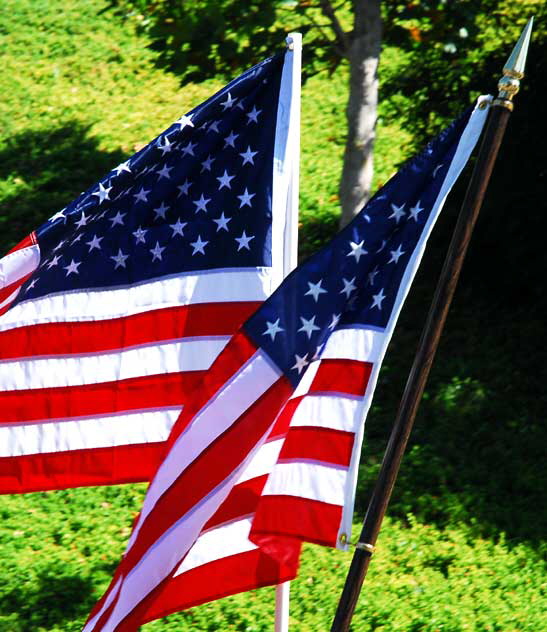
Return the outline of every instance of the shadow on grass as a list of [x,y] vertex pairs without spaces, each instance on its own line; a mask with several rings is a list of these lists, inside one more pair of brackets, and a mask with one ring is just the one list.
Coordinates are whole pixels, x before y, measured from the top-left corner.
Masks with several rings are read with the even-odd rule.
[[19,632],[34,632],[39,629],[49,629],[53,626],[85,619],[97,599],[93,591],[93,581],[89,578],[84,578],[75,574],[67,574],[66,570],[60,565],[54,565],[41,571],[32,584],[24,584],[3,593],[0,597],[0,613],[9,620],[13,630]]
[[121,161],[123,156],[121,151],[107,152],[99,149],[97,140],[89,135],[89,128],[75,121],[49,131],[27,131],[6,140],[0,151],[0,251],[4,253],[57,211],[62,208]]

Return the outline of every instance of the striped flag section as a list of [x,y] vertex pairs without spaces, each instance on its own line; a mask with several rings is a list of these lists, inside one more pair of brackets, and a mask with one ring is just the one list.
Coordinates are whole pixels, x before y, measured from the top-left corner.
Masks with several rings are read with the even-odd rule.
[[330,244],[294,271],[233,336],[203,378],[203,386],[186,405],[171,431],[167,452],[150,485],[124,555],[106,593],[93,610],[84,628],[85,632],[136,630],[143,622],[232,593],[287,580],[296,575],[302,540],[346,548],[351,526],[356,477],[365,419],[386,348],[431,230],[450,189],[465,164],[481,132],[487,109],[477,108],[457,120],[395,176]]
[[191,394],[200,388],[203,376],[230,338],[280,282],[283,274],[284,238],[290,222],[290,193],[298,166],[294,159],[295,115],[293,51],[285,51],[255,66],[174,124],[44,224],[0,260],[0,493],[7,493],[150,480],[164,454],[169,432]]

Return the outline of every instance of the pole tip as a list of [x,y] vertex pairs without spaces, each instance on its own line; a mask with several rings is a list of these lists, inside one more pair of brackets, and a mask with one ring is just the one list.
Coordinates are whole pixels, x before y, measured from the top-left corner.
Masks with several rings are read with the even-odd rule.
[[524,70],[530,41],[534,18],[532,16],[523,30],[514,48],[503,69],[504,73],[517,79],[522,79],[524,76]]
[[297,32],[290,32],[285,39],[286,45],[288,49],[292,51],[301,49],[302,45],[302,35]]
[[509,58],[503,68],[503,76],[498,83],[499,94],[492,104],[504,107],[512,111],[513,107],[512,99],[519,90],[520,86],[520,81],[524,76],[524,71],[531,35],[533,23],[533,17],[531,17],[522,32]]

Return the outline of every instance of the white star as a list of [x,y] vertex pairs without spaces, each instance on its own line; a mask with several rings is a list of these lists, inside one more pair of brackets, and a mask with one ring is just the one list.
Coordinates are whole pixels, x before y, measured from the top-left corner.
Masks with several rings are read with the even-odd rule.
[[188,192],[190,187],[192,183],[190,183],[186,178],[185,182],[177,187],[178,188],[180,192],[178,196],[176,197],[180,197],[182,195],[188,195]]
[[240,205],[239,209],[246,205],[250,207],[251,207],[251,199],[255,196],[254,192],[253,194],[249,194],[248,190],[246,187],[245,190],[243,194],[239,196],[237,196],[240,201]]
[[390,251],[391,257],[391,259],[387,262],[390,263],[394,262],[393,263],[397,264],[399,259],[406,252],[401,250],[401,245],[403,244],[400,244],[397,249],[398,250],[392,251]]
[[301,332],[305,332],[309,340],[313,332],[314,331],[318,331],[321,329],[315,325],[315,320],[316,316],[314,316],[308,320],[302,317],[300,317],[301,322],[303,326],[296,331]]
[[27,291],[33,288],[37,282],[37,279],[35,278],[27,285],[26,290]]
[[165,136],[164,138],[164,142],[163,146],[161,143],[161,139],[159,139],[158,147],[162,152],[163,157],[166,153],[170,153],[172,149],[173,145],[169,140],[167,136]]
[[124,226],[123,225],[123,217],[128,213],[121,213],[118,211],[116,215],[108,220],[112,222],[111,228],[112,226],[112,228],[117,224]]
[[254,236],[247,236],[245,232],[244,230],[240,238],[235,238],[235,239],[238,243],[238,253],[241,249],[245,249],[250,250],[249,243],[253,238],[254,240]]
[[55,266],[57,266],[61,257],[57,255],[56,254],[52,260],[47,264],[47,268],[50,269]]
[[150,190],[146,190],[142,187],[141,186],[141,190],[137,193],[132,196],[135,198],[135,202],[141,201],[143,202],[147,202],[147,196],[150,192]]
[[145,235],[148,231],[140,226],[139,226],[137,230],[132,233],[135,237],[136,239],[136,243],[140,242],[145,243]]
[[217,133],[221,133],[220,132],[218,128],[218,124],[221,122],[217,120],[214,121],[212,121],[208,126],[207,132],[213,131]]
[[346,256],[353,256],[356,260],[357,264],[362,256],[369,254],[367,250],[363,248],[364,240],[362,240],[359,244],[353,243],[355,242],[350,242],[351,251]]
[[206,171],[211,171],[211,167],[212,163],[216,160],[210,154],[207,159],[201,163],[202,167],[201,172]]
[[194,149],[197,145],[197,143],[192,143],[190,140],[181,150],[185,155],[189,155],[194,156],[194,152],[193,151]]
[[295,365],[290,368],[293,369],[297,369],[299,375],[305,367],[310,363],[307,359],[308,354],[307,353],[302,357],[301,357],[297,354],[295,354]]
[[262,110],[257,110],[255,105],[254,107],[253,105],[253,109],[245,115],[249,118],[247,124],[248,124],[252,122],[258,123],[257,119]]
[[202,241],[200,236],[198,234],[198,237],[196,241],[191,243],[190,245],[194,248],[192,255],[192,256],[200,252],[201,254],[205,254],[204,249],[205,245],[206,245],[210,242],[206,241]]
[[328,329],[332,330],[331,331],[335,329],[339,322],[341,317],[341,314],[333,314],[331,323],[328,325]]
[[84,234],[80,233],[75,236],[71,243],[71,245],[80,241],[83,235]]
[[105,188],[102,184],[103,183],[99,183],[99,191],[93,192],[92,195],[94,195],[98,196],[99,200],[99,204],[100,204],[105,200],[109,200],[109,193],[112,188],[112,187]]
[[399,221],[405,214],[403,209],[404,209],[405,204],[398,206],[392,203],[391,208],[393,212],[389,217],[389,219],[394,218],[395,220],[398,225]]
[[343,279],[344,288],[339,292],[342,293],[346,295],[346,298],[349,298],[350,295],[356,288],[355,284],[354,286],[355,277],[354,277],[349,281],[344,278]]
[[110,258],[116,263],[115,268],[116,270],[119,266],[120,267],[126,268],[126,265],[125,260],[130,256],[128,255],[124,255],[120,248],[118,254],[114,256],[110,256]]
[[79,221],[75,223],[75,226],[79,228],[86,226],[90,218],[89,216],[85,216],[85,213],[82,211],[81,217]]
[[371,308],[377,307],[377,308],[381,310],[382,309],[381,305],[386,296],[385,296],[383,292],[383,287],[378,294],[374,295],[373,296],[373,302],[371,306]]
[[209,201],[210,203],[210,199],[205,199],[202,193],[201,196],[199,200],[197,200],[193,201],[193,203],[196,207],[195,213],[196,211],[196,213],[202,210],[207,213],[207,209],[206,206]]
[[89,251],[90,253],[93,249],[97,249],[99,250],[101,249],[100,245],[100,241],[102,241],[103,237],[99,237],[95,235],[96,236],[93,236],[91,241],[85,243],[89,246]]
[[236,176],[231,176],[226,172],[228,171],[224,170],[224,174],[221,176],[216,178],[219,182],[219,190],[220,190],[224,187],[231,189],[230,181]]
[[58,245],[51,250],[54,252],[55,252],[62,248],[62,247],[66,242],[66,240],[62,240],[57,244]]
[[383,241],[382,239],[382,243],[378,249],[377,248],[376,254],[379,253],[384,250],[385,247],[387,242],[386,242],[385,238]]
[[78,268],[81,264],[81,262],[76,262],[72,259],[70,264],[63,269],[67,270],[67,272],[66,276],[68,277],[71,273],[79,274]]
[[414,207],[409,209],[409,217],[417,222],[418,220],[418,214],[424,210],[424,208],[419,206],[421,205],[419,200]]
[[193,115],[187,116],[188,115],[183,115],[177,120],[176,120],[174,124],[178,124],[180,126],[179,131],[183,129],[183,128],[187,126],[194,127],[194,124],[192,120]]
[[237,99],[232,98],[230,93],[229,91],[227,96],[226,101],[220,103],[223,107],[223,111],[233,106]]
[[378,266],[376,266],[368,275],[368,279],[367,284],[372,285],[374,285],[375,280],[375,276],[377,275],[379,271]]
[[267,321],[267,328],[262,335],[270,335],[273,342],[276,335],[285,330],[279,326],[280,319],[278,318],[274,323]]
[[178,218],[176,223],[171,225],[170,226],[170,227],[173,231],[173,235],[170,237],[173,237],[178,234],[178,235],[183,236],[183,231],[184,227],[188,224],[185,222],[180,222],[180,218]]
[[126,162],[120,163],[115,169],[117,177],[118,176],[124,171],[131,173],[131,170],[129,166],[129,161],[124,161]]
[[174,168],[172,167],[168,167],[166,163],[162,168],[156,172],[159,176],[158,181],[162,179],[163,178],[170,179],[170,171]]
[[249,163],[254,166],[254,159],[253,161],[254,156],[259,152],[257,151],[252,152],[250,146],[248,146],[246,152],[240,153],[239,154],[243,159],[243,165]]
[[169,210],[169,206],[166,206],[163,201],[162,201],[161,205],[153,210],[155,214],[155,218],[153,219],[159,219],[160,217],[165,220],[165,212]]
[[230,222],[232,218],[226,218],[223,212],[220,217],[212,220],[217,224],[217,232],[221,230],[225,230],[228,231],[228,222]]
[[149,250],[149,251],[153,256],[152,261],[154,261],[157,259],[161,261],[162,259],[162,253],[164,249],[165,251],[165,247],[160,247],[158,240],[154,248]]
[[54,214],[49,220],[51,222],[53,222],[57,220],[58,219],[62,219],[66,221],[66,217],[63,212],[66,209],[62,209],[62,210]]
[[235,149],[235,140],[239,135],[240,134],[235,134],[232,130],[228,136],[224,138],[225,142],[224,147],[225,149],[228,145]]
[[321,287],[322,283],[322,280],[317,281],[319,282],[315,283],[308,282],[309,290],[305,294],[305,296],[309,295],[313,296],[315,302],[317,302],[319,297],[321,293],[327,293],[327,291]]

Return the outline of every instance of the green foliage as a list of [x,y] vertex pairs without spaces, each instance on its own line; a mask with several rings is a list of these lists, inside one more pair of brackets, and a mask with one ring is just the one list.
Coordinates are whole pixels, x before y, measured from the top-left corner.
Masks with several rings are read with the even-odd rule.
[[[542,91],[545,84],[545,21],[538,20],[529,68],[461,280],[393,498],[355,620],[354,630],[442,631],[478,630],[539,631],[546,608],[544,563],[546,508],[543,496],[547,365],[544,346],[544,198],[547,157],[540,139],[546,136]],[[113,14],[101,0],[5,0],[0,17],[0,49],[2,56],[0,115],[0,250],[4,251],[184,112],[203,100],[223,83],[222,76],[180,88],[179,77],[157,67],[162,53],[150,47],[152,35]],[[76,631],[107,585],[127,539],[132,520],[140,505],[144,486],[119,487],[0,497],[0,632]],[[492,87],[523,21],[522,6],[545,16],[543,5],[534,0],[515,7],[501,0],[497,3],[385,3],[387,36],[380,67],[381,86],[375,180],[380,186],[432,129],[469,101],[467,92]],[[316,250],[336,229],[339,211],[337,191],[345,133],[347,67],[341,65],[331,76],[323,71],[310,78],[303,89],[302,124],[301,207],[302,256]],[[367,427],[358,493],[358,509],[363,513],[384,448],[452,226],[455,204],[450,205],[436,230],[387,355]],[[307,547],[299,580],[293,584],[292,627],[300,632],[327,630],[350,559],[346,554]],[[259,632],[273,629],[273,589],[265,589],[207,605],[146,626],[144,630],[231,630]],[[443,48],[452,39],[458,47],[457,56]],[[464,23],[457,11],[470,10]],[[463,26],[470,36],[455,36]]]
[[[272,50],[280,47],[287,33],[291,31],[301,32],[306,38],[307,46],[304,50],[304,67],[305,77],[327,67],[332,71],[337,67],[344,55],[339,39],[332,32],[319,4],[312,3],[307,0],[255,0],[247,2],[243,11],[239,0],[194,0],[182,2],[178,0],[110,0],[110,5],[115,11],[137,25],[139,29],[150,38],[153,48],[159,52],[159,62],[177,73],[183,81],[202,80],[206,78],[220,75],[226,77],[272,54]],[[337,17],[343,23],[352,17],[348,7],[352,4],[345,0],[338,4]]]

